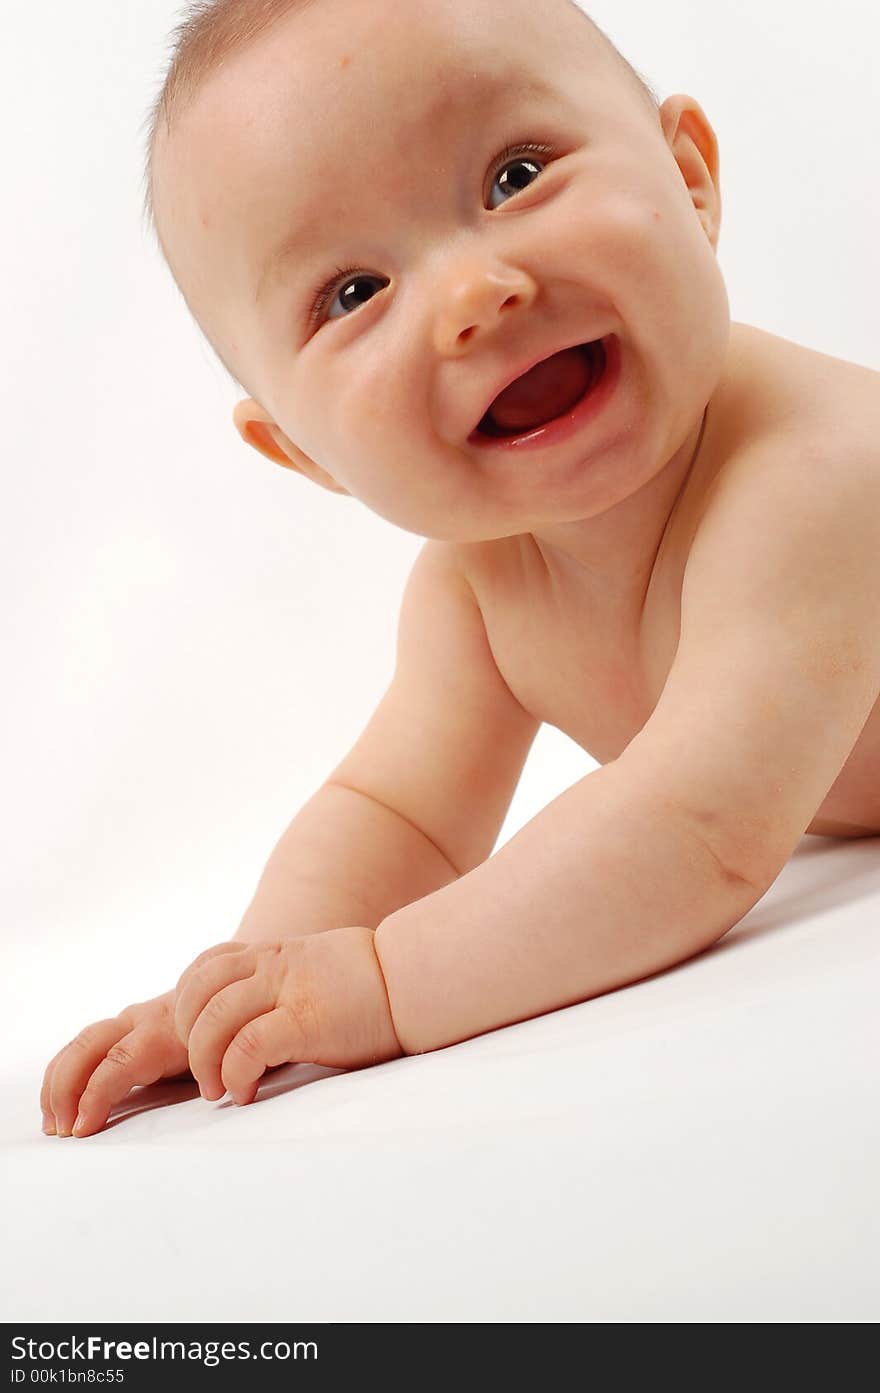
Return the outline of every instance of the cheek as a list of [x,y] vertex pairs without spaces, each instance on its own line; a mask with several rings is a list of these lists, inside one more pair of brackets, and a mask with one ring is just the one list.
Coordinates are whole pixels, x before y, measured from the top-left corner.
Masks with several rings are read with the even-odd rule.
[[571,256],[573,265],[582,267],[585,280],[599,290],[605,288],[614,300],[625,293],[634,278],[643,283],[657,278],[658,260],[662,260],[662,249],[658,244],[670,235],[670,209],[644,190],[628,187],[626,178],[617,176],[604,189],[593,183],[588,196],[582,193],[570,209],[562,209],[555,243],[560,253]]
[[365,372],[364,363],[370,355],[348,347],[343,354],[328,353],[316,356],[309,367],[308,381],[303,384],[301,397],[306,405],[310,433],[327,445],[338,446],[351,440],[353,433],[370,432],[376,419],[381,413],[381,404],[376,401],[375,394],[381,387],[381,375],[369,369]]
[[620,188],[608,191],[595,215],[585,214],[584,254],[596,268],[597,282],[604,275],[608,290],[622,311],[632,313],[639,306],[646,311],[652,306],[667,319],[676,305],[683,309],[693,295],[705,289],[707,280],[717,273],[714,251],[682,182],[681,190],[665,181],[645,184],[643,180],[629,190],[623,180]]
[[358,344],[356,351],[348,350],[344,375],[340,375],[332,406],[339,432],[349,442],[384,457],[394,457],[400,435],[411,439],[427,406],[420,396],[418,380],[408,363],[407,350],[375,329]]
[[411,432],[407,424],[412,409],[401,389],[399,373],[393,370],[389,353],[380,347],[362,342],[355,353],[350,346],[344,357],[345,367],[326,364],[321,376],[322,384],[320,401],[316,400],[312,415],[313,431],[320,438],[322,453],[329,469],[339,468],[339,477],[372,507],[381,503],[383,489],[397,468],[401,436]]

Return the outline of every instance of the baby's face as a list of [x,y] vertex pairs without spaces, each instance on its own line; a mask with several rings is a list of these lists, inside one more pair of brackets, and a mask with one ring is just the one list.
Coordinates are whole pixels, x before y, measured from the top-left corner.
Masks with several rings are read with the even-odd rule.
[[[155,206],[172,267],[194,313],[257,398],[292,464],[415,534],[447,540],[489,540],[596,515],[639,488],[679,449],[718,383],[729,338],[729,308],[715,253],[721,202],[703,156],[713,137],[699,106],[685,97],[670,98],[656,118],[581,19],[559,0],[411,0],[392,9],[360,0],[320,0],[301,12],[294,10],[213,74],[156,155]],[[622,376],[609,403],[574,435],[543,450],[487,449],[472,435],[500,386],[542,356],[611,335],[618,339]]]

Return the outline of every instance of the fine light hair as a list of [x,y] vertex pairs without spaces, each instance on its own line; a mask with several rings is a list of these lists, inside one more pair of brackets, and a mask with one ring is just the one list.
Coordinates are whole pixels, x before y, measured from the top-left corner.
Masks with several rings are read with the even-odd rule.
[[[156,240],[163,259],[169,264],[155,216],[153,197],[154,154],[160,125],[170,134],[176,118],[192,103],[205,79],[224,62],[291,10],[306,10],[321,0],[187,0],[182,16],[172,31],[168,42],[169,54],[166,71],[143,124],[146,131],[143,182],[144,188],[143,215]],[[593,30],[622,71],[635,92],[655,116],[660,106],[659,97],[590,16],[573,0],[565,0]],[[242,386],[215,344],[210,344],[237,388]]]

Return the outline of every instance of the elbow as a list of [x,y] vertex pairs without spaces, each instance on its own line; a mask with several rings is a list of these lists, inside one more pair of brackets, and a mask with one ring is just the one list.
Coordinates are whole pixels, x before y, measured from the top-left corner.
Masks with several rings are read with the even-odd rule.
[[716,813],[701,811],[694,814],[691,821],[692,828],[723,884],[735,895],[740,894],[754,904],[767,892],[782,870],[790,854],[778,850],[776,842],[768,837],[766,826],[745,828],[741,821],[733,832],[729,820]]

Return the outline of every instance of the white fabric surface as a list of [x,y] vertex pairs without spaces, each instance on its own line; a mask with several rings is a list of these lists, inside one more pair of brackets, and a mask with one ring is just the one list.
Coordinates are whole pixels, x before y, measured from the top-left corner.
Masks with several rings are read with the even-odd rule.
[[[48,1010],[42,1048],[30,1033],[26,1058],[6,1050],[5,1321],[286,1321],[869,1322],[879,1318],[877,1178],[880,1171],[877,1074],[880,888],[880,838],[850,843],[806,837],[768,894],[724,940],[696,959],[627,989],[436,1052],[351,1074],[302,1064],[272,1073],[251,1108],[201,1101],[192,1084],[157,1085],[131,1096],[105,1132],[87,1140],[45,1138],[39,1130],[38,1089],[43,1066],[57,1045]],[[21,1000],[31,989],[26,972],[6,987]]]

